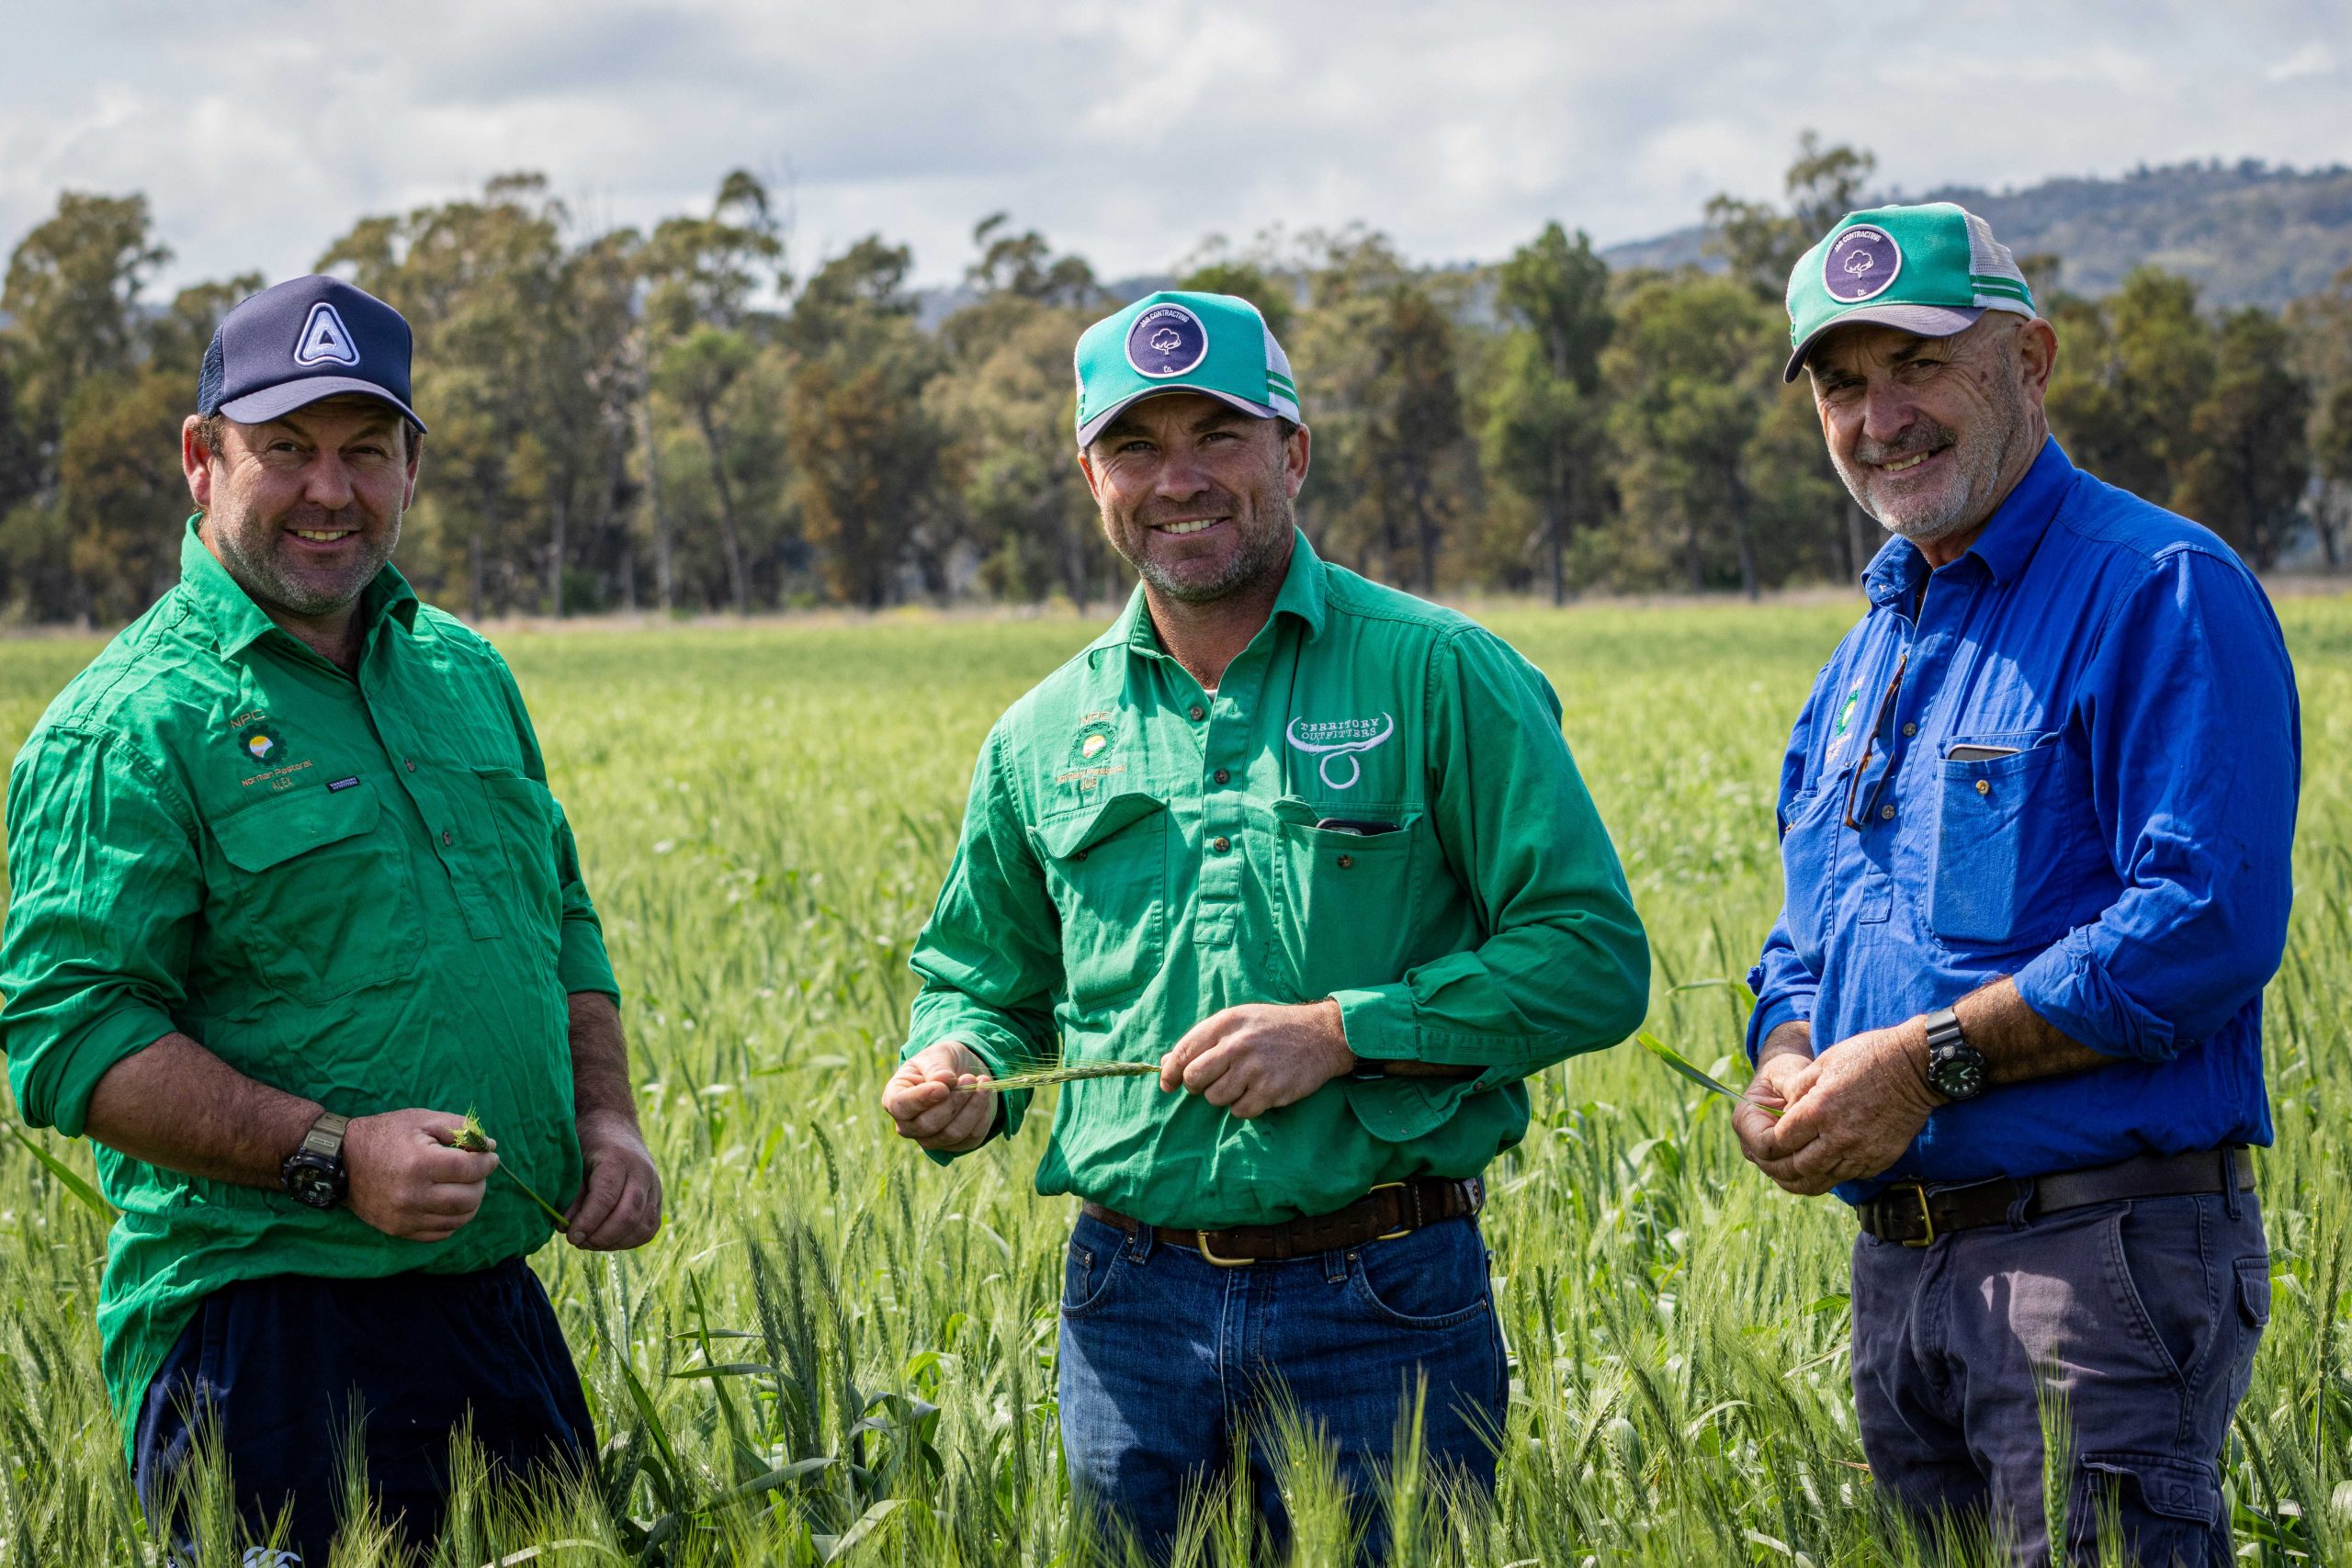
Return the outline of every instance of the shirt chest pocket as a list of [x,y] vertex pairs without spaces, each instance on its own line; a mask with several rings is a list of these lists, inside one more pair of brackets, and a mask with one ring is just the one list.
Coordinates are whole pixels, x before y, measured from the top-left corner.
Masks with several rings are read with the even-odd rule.
[[341,790],[306,789],[256,802],[209,824],[221,860],[209,890],[207,913],[226,965],[247,968],[265,986],[303,1003],[320,1003],[411,974],[422,957],[422,934],[413,887],[395,835],[380,820],[382,805],[373,784],[365,780]]
[[1065,994],[1074,1007],[1085,1011],[1137,990],[1162,966],[1167,941],[1170,818],[1162,800],[1132,791],[1046,820],[1031,830],[1060,920]]
[[[2081,839],[2072,825],[2076,805],[2072,755],[2056,734],[2010,735],[1951,742],[1940,761],[1934,868],[1930,894],[1930,928],[1944,942],[1999,949],[2043,945],[2067,929],[2074,890],[2074,859]],[[2006,755],[1953,759],[1949,754],[1953,749],[2016,747]]]
[[558,807],[548,787],[522,774],[486,769],[477,771],[478,784],[487,798],[489,818],[502,854],[492,869],[502,910],[518,918],[515,935],[541,943],[551,958],[560,946],[562,892],[559,877]]
[[1277,941],[1294,983],[1294,1000],[1317,1001],[1338,990],[1391,984],[1403,977],[1419,917],[1419,878],[1434,852],[1424,814],[1417,807],[1396,813],[1396,825],[1385,832],[1367,833],[1316,826],[1318,809],[1308,802],[1287,798],[1274,802]]
[[1785,926],[1797,958],[1815,975],[1822,973],[1827,934],[1837,900],[1836,875],[1852,764],[1788,802],[1780,851],[1783,863]]

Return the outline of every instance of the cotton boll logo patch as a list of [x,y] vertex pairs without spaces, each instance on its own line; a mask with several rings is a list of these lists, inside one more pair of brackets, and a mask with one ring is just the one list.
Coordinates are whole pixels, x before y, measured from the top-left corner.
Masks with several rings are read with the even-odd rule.
[[1824,261],[1823,280],[1826,291],[1840,303],[1854,304],[1877,297],[1894,285],[1903,267],[1903,254],[1888,232],[1870,224],[1853,226],[1838,235],[1829,247]]
[[1205,357],[1208,344],[1205,327],[1191,310],[1180,305],[1160,304],[1145,310],[1130,326],[1125,340],[1125,355],[1132,367],[1144,376],[1163,378],[1186,374],[1196,368]]
[[1285,733],[1292,748],[1318,758],[1318,772],[1325,785],[1337,792],[1351,789],[1361,781],[1362,768],[1358,756],[1384,744],[1395,736],[1394,716],[1385,713],[1376,719],[1352,719],[1314,723],[1294,719]]

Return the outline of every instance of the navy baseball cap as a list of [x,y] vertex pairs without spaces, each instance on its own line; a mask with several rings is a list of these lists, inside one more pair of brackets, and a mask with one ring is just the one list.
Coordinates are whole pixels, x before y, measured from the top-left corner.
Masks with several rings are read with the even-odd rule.
[[413,333],[404,318],[391,307],[349,283],[327,275],[311,275],[279,284],[246,298],[224,315],[205,355],[198,388],[198,414],[208,417],[217,412],[241,423],[262,423],[339,393],[368,395],[393,405],[421,434],[426,428],[410,405]]

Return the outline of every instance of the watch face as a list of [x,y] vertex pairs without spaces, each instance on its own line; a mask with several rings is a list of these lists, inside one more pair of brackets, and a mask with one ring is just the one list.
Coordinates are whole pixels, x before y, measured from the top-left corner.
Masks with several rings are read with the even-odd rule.
[[334,1206],[339,1198],[338,1184],[331,1171],[317,1166],[305,1163],[299,1165],[286,1174],[286,1185],[291,1195],[303,1203],[320,1209],[328,1209]]
[[1974,1098],[1983,1089],[1984,1073],[1982,1058],[1974,1051],[1953,1053],[1934,1063],[1929,1077],[1934,1089],[1948,1099],[1958,1100]]

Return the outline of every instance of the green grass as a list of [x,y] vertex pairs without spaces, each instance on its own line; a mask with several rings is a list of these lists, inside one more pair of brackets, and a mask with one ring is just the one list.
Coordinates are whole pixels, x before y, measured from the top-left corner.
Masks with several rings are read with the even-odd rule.
[[[951,623],[894,617],[872,623],[506,637],[574,824],[623,980],[648,1134],[669,1183],[668,1228],[650,1249],[610,1258],[552,1246],[535,1259],[567,1325],[607,1445],[597,1484],[568,1496],[520,1500],[469,1483],[436,1562],[469,1568],[538,1545],[534,1562],[1076,1564],[1085,1552],[1069,1516],[1052,1394],[1055,1308],[1070,1206],[1030,1192],[1042,1129],[941,1171],[894,1139],[876,1105],[911,991],[905,959],[951,849],[973,751],[1001,708],[1091,635],[1072,620]],[[1497,1165],[1490,1221],[1516,1391],[1492,1509],[1451,1509],[1412,1484],[1398,1493],[1400,1562],[1865,1564],[1925,1559],[1876,1506],[1849,1414],[1843,1207],[1781,1196],[1738,1159],[1724,1103],[1630,1043],[1544,1076],[1531,1137]],[[1731,1077],[1748,961],[1778,899],[1771,798],[1788,719],[1851,611],[1834,605],[1498,614],[1494,623],[1554,677],[1566,705],[1566,730],[1627,863],[1658,960],[1649,1030],[1700,1066]],[[2283,606],[2303,682],[2307,765],[2292,947],[2269,998],[2270,1071],[2282,1145],[2263,1162],[2278,1307],[2229,1459],[2230,1498],[2247,1562],[2344,1561],[2352,1549],[2352,1386],[2344,1366],[2352,1000],[2352,602],[2298,600]],[[100,1225],[65,1183],[15,1142],[0,1139],[0,1565],[149,1561],[95,1367]],[[0,751],[11,747],[91,645],[0,645]],[[1330,1562],[1345,1524],[1310,1434],[1294,1434],[1302,1562]],[[1199,1561],[1244,1562],[1249,1519],[1211,1497]],[[87,1151],[44,1134],[35,1139],[83,1172]],[[385,1560],[363,1526],[341,1561]]]

